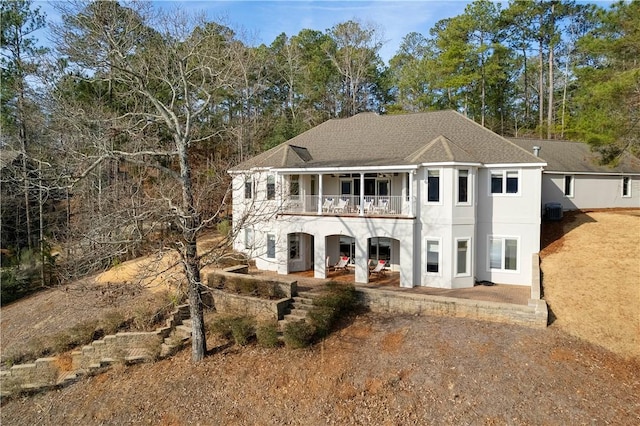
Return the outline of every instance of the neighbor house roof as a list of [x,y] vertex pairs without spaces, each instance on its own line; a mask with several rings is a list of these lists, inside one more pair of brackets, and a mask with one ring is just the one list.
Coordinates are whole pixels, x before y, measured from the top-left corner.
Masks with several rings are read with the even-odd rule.
[[591,151],[590,145],[580,142],[575,142],[559,140],[546,140],[519,138],[510,138],[511,141],[525,149],[532,152],[534,146],[540,146],[539,157],[545,160],[547,164],[544,171],[551,172],[580,173],[629,173],[636,174],[640,173],[640,160],[625,152],[614,167],[599,164],[599,153]]
[[348,167],[403,166],[426,163],[453,162],[489,164],[513,164],[520,163],[545,165],[543,160],[453,110],[399,115],[380,115],[373,113],[362,113],[349,118],[329,120],[285,142],[234,167],[231,171],[248,170],[252,168],[315,168]]

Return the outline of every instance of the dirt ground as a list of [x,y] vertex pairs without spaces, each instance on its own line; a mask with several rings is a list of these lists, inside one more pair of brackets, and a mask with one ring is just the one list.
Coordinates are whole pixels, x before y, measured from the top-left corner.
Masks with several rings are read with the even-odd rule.
[[[170,359],[151,364],[115,368],[62,389],[3,401],[0,413],[0,423],[10,425],[109,424],[202,425],[287,424],[487,424],[640,424],[640,356],[638,352],[638,309],[640,298],[639,259],[640,212],[593,212],[568,216],[562,223],[545,224],[542,256],[546,297],[553,312],[553,323],[545,330],[455,318],[363,314],[346,322],[341,330],[309,350],[263,349],[254,345],[241,349],[210,338],[210,355],[202,362],[193,366],[187,349]],[[5,322],[28,327],[34,297],[2,309],[2,342],[5,347]],[[10,315],[5,315],[6,308],[14,308]],[[601,275],[592,281],[591,277],[603,270]]]
[[640,358],[640,209],[635,210],[595,211],[580,213],[570,213],[559,223],[546,222],[543,226],[543,250],[541,251],[544,293],[551,312],[551,326],[556,327],[572,335],[602,346],[625,357]]

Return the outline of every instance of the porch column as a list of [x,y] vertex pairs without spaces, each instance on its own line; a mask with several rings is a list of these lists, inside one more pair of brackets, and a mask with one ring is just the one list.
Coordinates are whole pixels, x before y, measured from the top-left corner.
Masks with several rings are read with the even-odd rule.
[[414,198],[413,194],[415,171],[411,170],[413,171],[408,172],[409,174],[409,180],[408,178],[409,183],[408,194],[409,206],[408,213],[409,211],[409,216],[413,216],[413,202]]
[[277,181],[275,198],[276,202],[277,209],[277,213],[281,213],[281,212],[283,205],[283,196],[284,192],[283,181],[283,175],[279,173],[277,173]]
[[319,196],[317,210],[318,215],[322,215],[323,194],[323,174],[318,174],[318,183],[319,181],[318,188],[318,198]]
[[364,191],[365,185],[364,178],[364,174],[362,171],[360,174],[360,209],[359,216],[364,216]]
[[326,258],[327,254],[326,243],[326,237],[321,234],[314,236],[314,278],[325,279],[326,277]]
[[356,249],[355,260],[355,281],[358,283],[365,283],[365,284],[369,282],[368,253],[368,238],[364,238],[360,239],[356,238],[355,251]]

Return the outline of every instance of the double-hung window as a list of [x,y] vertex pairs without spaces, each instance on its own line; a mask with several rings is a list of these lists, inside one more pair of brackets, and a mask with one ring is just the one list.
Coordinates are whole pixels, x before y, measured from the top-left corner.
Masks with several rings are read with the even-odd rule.
[[518,271],[518,239],[511,237],[503,237],[491,236],[489,239],[489,269],[493,270]]
[[440,170],[427,170],[427,202],[432,203],[436,203],[440,201]]
[[491,173],[490,189],[492,194],[515,194],[519,193],[519,172],[515,170],[492,170]]
[[270,200],[274,200],[275,198],[275,176],[271,175],[267,175],[267,199]]

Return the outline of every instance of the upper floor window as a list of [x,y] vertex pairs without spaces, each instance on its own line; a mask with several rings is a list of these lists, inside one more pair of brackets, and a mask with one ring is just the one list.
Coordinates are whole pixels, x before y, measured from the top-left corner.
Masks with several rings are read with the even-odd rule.
[[631,181],[630,177],[626,176],[622,178],[622,197],[631,197]]
[[299,179],[300,179],[299,175],[291,175],[290,179],[290,183],[289,194],[292,198],[298,198],[300,194],[300,186]]
[[267,177],[267,200],[271,200],[275,199],[275,176],[271,175],[270,175],[268,176]]
[[253,195],[253,179],[248,177],[245,181],[245,187],[244,185],[245,195],[245,199],[251,199]]
[[567,197],[573,197],[574,193],[574,180],[573,176],[567,175],[565,176],[564,177],[564,195]]
[[458,188],[457,186],[458,192],[458,203],[469,203],[469,170],[464,169],[462,170],[458,170]]
[[517,194],[519,191],[519,175],[518,171],[510,170],[495,170],[491,172],[491,194]]
[[440,202],[440,174],[439,170],[427,170],[427,202]]

